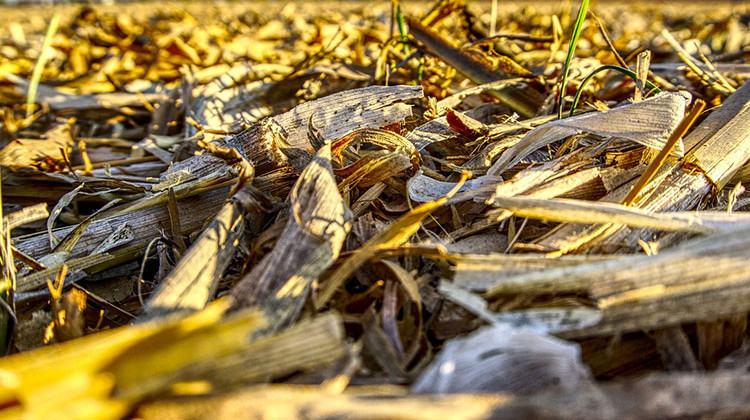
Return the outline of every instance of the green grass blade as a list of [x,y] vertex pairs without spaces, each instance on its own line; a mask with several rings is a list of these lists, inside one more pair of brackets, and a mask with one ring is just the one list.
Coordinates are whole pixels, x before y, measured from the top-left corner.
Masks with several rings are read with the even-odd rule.
[[561,78],[561,84],[558,99],[558,119],[562,119],[564,94],[570,65],[575,52],[575,49],[577,45],[588,10],[589,0],[582,0],[571,38],[568,51]]
[[[613,65],[604,65],[591,72],[581,83],[572,104],[569,116],[573,116],[575,110],[577,106],[584,88],[587,83],[597,74],[605,70],[614,70],[628,76],[635,81],[637,80],[637,75],[632,71],[626,68]],[[657,94],[662,92],[659,88],[652,83],[646,80],[645,85],[649,92]]]
[[407,32],[405,19],[403,14],[401,10],[400,4],[401,3],[397,4],[396,13],[398,26],[400,34],[400,38],[402,45],[404,54],[407,56],[409,55],[409,50],[407,44]]
[[30,117],[33,113],[34,109],[34,105],[39,84],[41,80],[42,74],[48,58],[48,51],[51,46],[52,40],[58,28],[60,18],[58,13],[55,13],[51,20],[46,33],[43,45],[33,71],[27,94],[26,111],[26,118]]

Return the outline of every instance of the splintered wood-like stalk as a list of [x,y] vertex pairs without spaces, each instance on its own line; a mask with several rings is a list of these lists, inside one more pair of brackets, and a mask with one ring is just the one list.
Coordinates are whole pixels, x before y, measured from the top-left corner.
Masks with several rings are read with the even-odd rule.
[[[419,21],[407,17],[410,34],[425,45],[430,53],[440,58],[476,83],[482,84],[517,76],[531,77],[531,73],[507,57],[501,63],[500,68],[496,69],[491,66],[489,62],[478,55],[467,52],[457,48],[438,34],[423,25]],[[500,91],[492,92],[494,96],[514,111],[526,118],[532,118],[537,111],[538,105],[532,96],[526,94],[522,91],[513,87],[509,87]]]
[[[638,203],[639,208],[649,211],[681,211],[695,208],[712,190],[723,188],[750,157],[750,84],[745,84],[723,102],[721,107],[715,110],[683,139],[687,153],[683,159],[668,159],[661,171],[662,175],[647,197],[641,198]],[[639,249],[638,239],[652,233],[637,231],[621,225],[599,225],[587,227],[576,224],[564,224],[535,241],[535,245],[545,249],[556,249],[563,253],[571,252],[580,248],[600,250]],[[610,192],[602,201],[621,202],[631,184],[629,183]],[[663,247],[672,244],[677,237],[666,237],[659,243]]]
[[331,148],[329,143],[321,148],[302,173],[290,194],[289,217],[273,251],[264,258],[235,286],[231,293],[234,308],[261,307],[270,319],[270,331],[292,324],[298,316],[310,292],[312,284],[338,257],[344,241],[350,229],[351,214],[338,190],[331,165]]
[[[159,227],[164,230],[168,230],[170,225],[169,214],[165,204],[143,208],[139,210],[102,218],[93,221],[81,235],[71,252],[68,258],[82,257],[92,253],[120,227],[125,226],[131,231],[129,241],[124,243],[131,245],[147,243],[159,234]],[[181,216],[181,227],[183,235],[201,227],[206,217],[210,217],[220,209],[224,202],[228,187],[202,194],[178,200],[178,206]],[[39,258],[46,255],[50,252],[49,236],[45,231],[39,233],[23,237],[16,238],[15,245],[19,250],[33,258]],[[53,230],[58,235],[64,237],[74,230],[73,226]],[[24,284],[19,284],[19,288],[25,288]]]
[[688,113],[680,123],[659,153],[652,161],[623,201],[624,205],[628,206],[632,205],[635,200],[643,189],[665,162],[675,145],[685,134],[694,123],[705,107],[705,103],[702,99],[697,99]]
[[495,197],[491,200],[493,205],[509,211],[520,217],[559,222],[592,223],[617,223],[632,226],[663,230],[677,230],[696,233],[715,233],[717,229],[702,223],[699,213],[692,217],[681,214],[663,213],[649,213],[642,210],[628,208],[619,204],[600,202],[592,202],[584,200],[558,199],[540,199],[520,197]]
[[236,248],[234,244],[244,228],[244,221],[241,208],[237,203],[229,202],[224,205],[214,219],[182,257],[176,266],[163,281],[144,307],[143,319],[158,317],[180,311],[193,311],[202,309],[212,297],[221,276],[234,255]]
[[150,402],[140,408],[136,416],[148,420],[176,419],[193,417],[226,420],[240,417],[275,418],[324,418],[334,420],[360,420],[376,418],[397,418],[409,420],[437,420],[447,418],[465,420],[528,418],[553,418],[561,420],[576,420],[582,418],[688,418],[703,416],[707,413],[730,413],[739,418],[750,416],[750,375],[731,372],[691,373],[655,374],[631,379],[607,382],[568,392],[552,391],[523,396],[511,396],[490,393],[478,395],[409,395],[389,387],[365,387],[338,395],[307,386],[274,385],[260,388],[248,388],[229,394],[164,399]]

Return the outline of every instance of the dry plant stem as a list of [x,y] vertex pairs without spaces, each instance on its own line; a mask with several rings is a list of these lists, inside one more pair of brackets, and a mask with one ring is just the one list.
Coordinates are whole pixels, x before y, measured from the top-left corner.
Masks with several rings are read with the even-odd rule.
[[[103,162],[97,162],[91,164],[91,169],[97,169],[107,167],[125,166],[138,163],[153,162],[159,160],[156,156],[145,156],[140,158],[130,158],[118,160],[114,160]],[[72,168],[78,170],[83,170],[86,168],[85,165],[77,165]]]
[[[135,94],[120,92],[75,95],[67,94],[47,85],[39,84],[36,99],[36,103],[43,103],[49,106],[51,110],[55,111],[68,110],[99,110],[104,109],[115,110],[120,112],[129,106],[138,106],[142,105],[144,98],[150,102],[154,103],[166,99],[167,95],[163,93],[149,93],[139,96]],[[25,95],[30,91],[30,82],[24,79],[7,73],[2,76],[7,80],[14,84],[18,92]]]
[[[217,190],[223,190],[228,187],[235,187],[239,179],[233,177],[229,171],[217,171],[197,180],[185,182],[175,186],[175,198],[179,200]],[[167,189],[158,189],[163,186],[168,189],[170,185],[157,184],[151,188],[158,190],[151,195],[145,197],[113,208],[106,211],[102,211],[101,218],[109,218],[140,211],[147,208],[164,204],[168,204],[169,196]]]
[[[680,211],[695,208],[715,188],[722,188],[750,157],[750,84],[746,83],[725,101],[721,108],[714,111],[682,140],[688,153],[683,159],[668,159],[649,190],[638,202],[638,207],[649,212]],[[626,249],[635,250],[639,248],[638,239],[654,235],[650,230],[633,230],[620,225],[600,226],[585,226],[574,224],[566,224],[558,227],[534,243],[546,249],[557,249],[564,253],[581,249],[614,250]],[[604,197],[602,201],[621,202],[631,187],[629,183]]]
[[569,288],[564,284],[560,284],[560,289],[555,289],[554,279],[543,278],[542,272],[549,271],[554,272],[558,276],[563,268],[573,269],[572,267],[622,259],[622,256],[581,256],[573,255],[556,258],[548,258],[544,255],[534,254],[521,254],[517,255],[495,254],[481,255],[463,254],[431,256],[436,259],[443,259],[455,263],[453,278],[454,283],[471,291],[486,293],[487,297],[491,298],[499,295],[528,294],[534,294],[534,290],[541,290],[549,286],[549,290],[558,290],[564,293],[572,291],[585,291],[586,285],[574,285]]
[[[739,312],[749,304],[742,294],[750,278],[744,270],[739,270],[748,253],[745,243],[749,240],[742,236],[750,229],[750,225],[742,225],[728,231],[696,239],[653,256],[634,255],[619,259],[531,272],[526,271],[516,276],[496,276],[496,281],[487,290],[487,296],[492,297],[504,294],[532,294],[580,292],[591,289],[590,296],[599,299],[598,305],[604,309],[605,318],[599,325],[574,333],[584,335],[600,331],[626,331],[659,327],[676,324],[683,320],[709,319]],[[725,301],[723,306],[712,305],[730,288],[737,297]],[[618,316],[611,319],[607,317],[609,311],[615,311]],[[722,264],[710,263],[712,258],[721,258]]]
[[[504,395],[487,394],[483,395],[410,396],[402,389],[389,386],[370,387],[366,390],[350,387],[351,393],[335,394],[312,386],[296,385],[273,385],[265,387],[240,389],[230,394],[176,399],[167,398],[142,405],[137,415],[145,420],[176,420],[191,415],[201,418],[214,417],[218,420],[227,420],[244,416],[256,416],[262,418],[288,417],[297,418],[307,417],[337,420],[391,419],[396,418],[407,420],[441,420],[447,418],[462,420],[478,420],[490,418],[493,410],[503,406],[511,397]],[[252,404],[251,401],[266,401],[266,404]]]
[[[165,203],[159,205],[145,208],[135,212],[101,218],[92,222],[73,249],[72,256],[87,255],[120,226],[126,224],[133,228],[134,238],[131,243],[146,243],[158,234],[159,229],[169,231],[170,222],[169,215]],[[222,206],[227,193],[228,187],[211,191],[207,193],[178,200],[178,209],[183,216],[181,221],[183,233],[187,233],[201,227],[207,215],[215,214]],[[38,258],[50,252],[48,235],[45,231],[37,234],[16,238],[15,242],[16,248],[34,258]],[[75,227],[67,227],[54,230],[56,235],[63,237],[69,233]]]
[[[591,223],[616,223],[630,226],[662,230],[678,230],[696,233],[715,233],[717,228],[703,223],[698,212],[694,218],[683,214],[675,215],[671,213],[649,213],[639,209],[630,209],[624,206],[611,203],[564,199],[541,199],[521,197],[493,197],[490,202],[495,206],[521,217],[558,222]],[[501,212],[501,218],[506,216]]]
[[3,216],[3,221],[4,225],[3,228],[5,232],[9,232],[16,228],[26,224],[46,219],[49,215],[46,203],[41,203],[23,208],[22,209]]
[[2,413],[10,419],[24,414],[36,418],[45,418],[51,416],[76,417],[96,403],[98,418],[113,419],[123,417],[134,404],[145,397],[167,393],[173,384],[183,381],[206,381],[218,389],[239,384],[261,383],[298,372],[313,369],[333,363],[348,352],[343,340],[343,328],[340,317],[333,312],[298,324],[283,333],[258,337],[254,334],[265,324],[262,316],[254,311],[242,311],[225,318],[226,303],[218,302],[193,316],[118,328],[88,336],[75,341],[3,359],[1,368],[18,381],[15,387],[4,387],[3,401],[23,401],[29,405],[14,404],[4,408]]
[[[147,243],[143,243],[134,245],[125,246],[112,251],[65,259],[65,263],[70,268],[71,273],[66,280],[66,286],[70,285],[73,280],[79,280],[87,275],[91,275],[141,257]],[[47,268],[43,268],[19,278],[17,286],[18,296],[18,300],[31,299],[41,297],[46,297],[48,294],[46,290],[40,290],[46,281],[55,271],[59,269],[60,264],[56,263]]]
[[308,124],[311,120],[315,126],[320,128],[320,132],[323,138],[331,140],[338,139],[354,129],[370,127],[375,128],[394,123],[400,122],[406,117],[411,115],[411,106],[401,102],[424,97],[421,86],[402,86],[373,86],[345,91],[299,105],[290,111],[271,118],[286,131],[287,140],[292,146],[305,149],[310,147],[307,137]]
[[[191,336],[156,349],[140,359],[130,358],[116,362],[104,369],[112,372],[123,385],[120,390],[116,390],[115,397],[131,398],[164,393],[170,384],[177,382],[206,381],[219,390],[234,387],[240,384],[262,383],[300,371],[304,371],[327,366],[344,356],[347,350],[343,340],[343,330],[340,317],[335,313],[324,314],[301,322],[280,333],[259,335],[259,326],[247,322],[247,311],[241,311],[220,322],[214,330],[192,332]],[[170,351],[188,351],[191,345],[202,351],[197,351],[191,357],[194,363],[184,363],[176,369],[167,366],[160,368],[163,364],[162,358],[170,356]],[[151,373],[142,366],[150,366],[156,371]],[[236,329],[234,338],[230,334],[232,329]],[[243,319],[248,326],[242,326]]]
[[534,36],[527,34],[500,33],[492,36],[475,41],[467,45],[462,47],[462,49],[467,49],[479,46],[496,43],[501,40],[505,39],[539,43],[549,43],[554,42],[553,37],[538,36]]
[[729,83],[727,79],[718,72],[715,67],[707,58],[703,53],[700,47],[700,44],[696,42],[697,51],[702,60],[705,65],[711,72],[711,73],[715,78],[728,92],[733,93],[736,89]]
[[290,325],[296,320],[309,294],[312,284],[337,258],[350,227],[351,214],[338,191],[331,164],[331,153],[330,144],[323,146],[301,174],[290,195],[290,215],[273,251],[264,258],[232,289],[233,308],[260,307],[269,317],[271,331]]
[[359,389],[354,386],[349,393],[335,395],[307,386],[274,385],[269,387],[250,388],[226,395],[171,398],[149,402],[140,408],[138,415],[146,420],[171,420],[194,416],[198,418],[210,417],[221,420],[245,416],[272,417],[282,416],[339,419],[370,419],[374,418],[435,419],[453,418],[466,420],[531,418],[578,419],[588,417],[606,419],[629,418],[689,418],[719,413],[735,419],[750,416],[750,375],[719,372],[708,374],[687,373],[666,375],[658,374],[632,379],[608,382],[567,393],[549,391],[527,396],[511,396],[495,394],[473,395],[409,395],[391,387]]
[[[493,69],[487,61],[467,52],[457,48],[452,45],[435,32],[413,19],[407,18],[410,34],[425,45],[430,52],[440,58],[478,84],[484,84],[518,75],[527,76],[532,74],[512,61],[507,64],[512,72],[506,72],[501,69]],[[526,118],[530,118],[534,116],[539,105],[533,101],[532,97],[513,87],[510,87],[497,92],[493,91],[493,95],[513,110]]]
[[245,222],[242,208],[236,202],[229,202],[224,205],[216,216],[181,258],[177,264],[152,295],[144,307],[141,320],[146,320],[178,312],[190,312],[202,309],[213,296],[220,279],[235,254],[235,242],[240,236],[244,228]]
[[657,155],[651,162],[623,201],[624,206],[625,205],[630,207],[644,188],[662,166],[671,152],[675,145],[687,132],[696,120],[705,107],[705,102],[698,98],[694,103],[690,110],[672,134],[665,145]]
[[[33,417],[60,416],[67,417],[80,415],[82,406],[97,400],[97,413],[103,418],[119,418],[125,414],[134,400],[130,399],[113,398],[112,393],[115,386],[128,391],[139,391],[138,380],[156,376],[163,379],[166,373],[206,356],[210,359],[233,344],[236,349],[238,339],[213,341],[210,346],[196,347],[194,343],[185,342],[180,344],[178,338],[193,337],[205,340],[204,335],[214,332],[216,338],[221,338],[222,332],[236,335],[241,340],[248,330],[253,331],[262,324],[262,318],[255,313],[247,313],[241,324],[236,322],[228,328],[216,324],[224,309],[220,306],[215,306],[213,311],[207,311],[191,319],[175,320],[165,323],[113,329],[56,346],[44,348],[3,359],[1,368],[12,373],[19,383],[14,389],[5,388],[4,401],[25,401],[28,405],[17,405],[2,413],[9,418],[23,414]],[[153,351],[155,356],[166,349],[171,363],[151,364],[147,370],[143,368],[150,358],[143,358],[148,352],[131,351],[140,345]],[[119,364],[137,366],[118,379],[112,372]],[[69,381],[72,377],[86,378],[82,381]],[[187,343],[188,347],[175,351]],[[61,392],[61,385],[65,388],[66,392]]]
[[[286,143],[291,151],[297,151],[301,155],[306,156],[311,145],[308,139],[308,124],[312,121],[315,126],[320,127],[320,134],[325,138],[331,140],[337,139],[355,129],[369,127],[375,128],[400,122],[412,114],[411,106],[401,102],[423,97],[422,86],[371,86],[337,93],[312,101],[303,103],[288,112],[260,121],[238,134],[231,136],[230,141],[237,150],[253,163],[259,176],[274,168],[285,167],[289,165],[287,157],[281,150],[280,141]],[[207,153],[189,158],[174,165],[173,171],[185,170],[198,177],[227,167],[226,161]]]
[[709,320],[750,311],[750,276],[742,267],[748,256],[748,226],[730,231],[697,239],[652,256],[632,256],[619,261],[579,267],[567,273],[557,273],[559,285],[565,284],[581,286],[588,285],[592,297],[603,311],[603,319],[599,324],[565,335],[570,336],[601,335],[678,325],[685,322]]
[[737,170],[745,164],[750,156],[750,83],[745,83],[723,103],[721,108],[716,110],[687,136],[684,140],[686,150],[690,150],[686,155],[682,163],[685,170],[693,170],[702,172],[717,189],[724,188]]
[[[727,96],[735,92],[735,90],[713,67],[706,59],[706,66],[710,73],[706,73],[699,67],[700,63],[687,52],[666,28],[659,33],[670,45],[677,53],[677,55],[685,64],[689,68],[698,76],[704,84],[712,87],[724,95]],[[700,54],[700,45],[698,50]]]
[[702,83],[715,89],[724,95],[727,96],[734,92],[734,88],[730,87],[726,87],[713,77],[708,74],[701,68],[690,58],[683,53],[677,53],[678,57],[682,60],[689,69],[699,77]]

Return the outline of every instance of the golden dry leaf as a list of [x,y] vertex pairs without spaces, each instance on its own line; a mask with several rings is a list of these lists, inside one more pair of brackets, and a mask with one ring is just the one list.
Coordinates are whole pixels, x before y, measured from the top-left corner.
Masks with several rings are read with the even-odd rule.
[[44,134],[45,139],[38,140],[34,139],[16,139],[0,150],[0,164],[14,170],[20,170],[26,168],[36,168],[43,171],[55,171],[66,167],[65,159],[71,153],[74,142],[70,132],[72,121],[66,122],[62,121]]

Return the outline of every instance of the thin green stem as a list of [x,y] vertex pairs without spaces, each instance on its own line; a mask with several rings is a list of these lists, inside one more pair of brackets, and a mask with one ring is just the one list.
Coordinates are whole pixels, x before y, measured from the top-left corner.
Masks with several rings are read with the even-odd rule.
[[570,42],[568,52],[561,77],[561,83],[558,98],[558,118],[561,120],[564,106],[563,102],[565,94],[565,89],[567,82],[567,78],[571,62],[574,55],[578,40],[582,31],[582,27],[586,17],[589,3],[589,0],[582,0]]
[[403,14],[401,10],[400,3],[396,6],[396,13],[398,26],[400,34],[400,38],[405,56],[409,56],[409,50],[407,44],[407,32],[405,19]]

